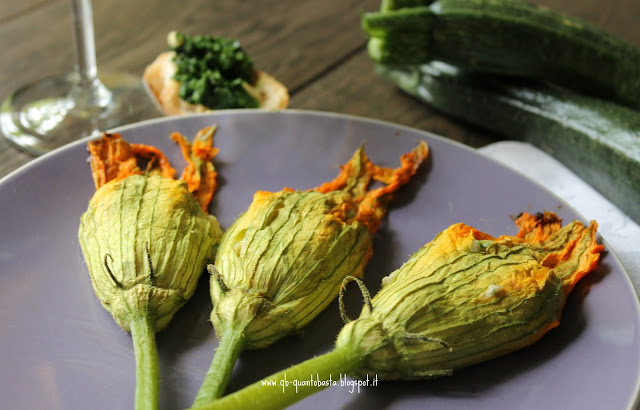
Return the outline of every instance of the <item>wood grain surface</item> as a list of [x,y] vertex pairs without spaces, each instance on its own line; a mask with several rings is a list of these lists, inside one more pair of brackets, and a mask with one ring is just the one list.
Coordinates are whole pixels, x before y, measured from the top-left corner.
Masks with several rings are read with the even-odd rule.
[[[376,75],[366,53],[366,37],[360,27],[361,13],[378,9],[380,0],[286,0],[277,2],[241,0],[184,0],[179,2],[166,0],[95,0],[93,4],[96,44],[99,70],[124,71],[139,75],[155,56],[166,49],[166,33],[174,28],[192,34],[211,34],[238,38],[252,57],[257,67],[270,73],[286,84],[291,93],[290,108],[329,111],[380,119],[433,132],[474,147],[479,147],[498,140],[493,136],[440,114],[400,92],[391,84]],[[21,85],[49,75],[73,71],[75,59],[72,34],[71,2],[67,0],[27,0],[19,2],[0,0],[0,99],[4,98]],[[635,45],[640,47],[640,1],[633,0],[537,0],[538,4],[581,18],[605,29]],[[15,148],[4,139],[0,139],[0,178],[34,158]]]

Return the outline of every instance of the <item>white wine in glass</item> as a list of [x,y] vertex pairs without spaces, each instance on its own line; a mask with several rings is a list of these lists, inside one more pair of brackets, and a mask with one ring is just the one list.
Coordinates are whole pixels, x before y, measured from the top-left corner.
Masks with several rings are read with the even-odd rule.
[[77,62],[73,73],[46,78],[19,88],[3,102],[0,114],[0,133],[20,149],[32,155],[41,155],[69,142],[118,126],[162,115],[149,98],[145,90],[140,77],[122,73],[98,73],[96,59],[92,6],[90,0],[71,0],[74,20],[74,36]]

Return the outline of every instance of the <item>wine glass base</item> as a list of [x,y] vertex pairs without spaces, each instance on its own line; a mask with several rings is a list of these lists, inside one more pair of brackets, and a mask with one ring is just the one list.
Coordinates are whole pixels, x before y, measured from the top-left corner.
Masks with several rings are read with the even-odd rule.
[[100,73],[99,78],[109,94],[108,102],[93,106],[81,106],[71,97],[72,91],[78,82],[78,76],[74,73],[47,78],[25,86],[17,90],[3,102],[0,114],[0,131],[5,138],[22,150],[32,155],[40,155],[73,141],[91,135],[98,135],[102,132],[118,126],[161,116],[160,112],[150,99],[139,77],[122,73]]

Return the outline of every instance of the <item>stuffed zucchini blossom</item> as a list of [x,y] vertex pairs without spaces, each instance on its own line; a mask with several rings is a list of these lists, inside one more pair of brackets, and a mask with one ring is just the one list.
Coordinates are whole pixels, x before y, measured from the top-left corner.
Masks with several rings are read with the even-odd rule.
[[93,288],[102,305],[125,331],[131,332],[136,352],[138,386],[136,392],[136,408],[156,408],[159,379],[155,343],[155,333],[165,327],[179,308],[193,295],[200,277],[208,262],[213,262],[222,231],[215,217],[208,214],[207,209],[216,188],[216,172],[211,161],[218,151],[213,146],[214,126],[200,131],[192,144],[176,132],[171,137],[180,145],[187,164],[180,180],[173,179],[175,172],[162,152],[153,147],[128,143],[118,134],[103,134],[102,138],[89,142],[90,163],[96,191],[90,200],[87,211],[82,215],[78,236]]
[[429,243],[419,250],[400,268],[384,279],[382,288],[364,309],[359,319],[348,323],[338,337],[336,347],[356,346],[365,359],[355,376],[366,377],[367,373],[376,373],[383,379],[410,379],[447,374],[454,370],[501,356],[534,343],[550,330],[558,325],[567,297],[577,282],[596,268],[603,246],[596,243],[597,224],[593,222],[587,227],[576,220],[563,227],[555,213],[534,214],[523,213],[516,221],[520,228],[519,235],[494,238],[465,224],[455,224],[439,234]]
[[[361,276],[364,267],[371,257],[373,238],[388,210],[393,194],[410,180],[429,153],[426,142],[420,142],[415,149],[401,156],[401,166],[396,169],[381,167],[370,161],[362,145],[353,155],[334,180],[313,189],[303,191],[286,188],[278,192],[257,191],[249,208],[225,231],[214,265],[208,266],[211,273],[210,291],[213,304],[211,320],[221,343],[194,404],[204,404],[222,395],[240,350],[266,347],[277,340],[304,327],[329,305],[337,296],[343,279],[348,276]],[[383,185],[372,190],[371,185],[375,179]]]

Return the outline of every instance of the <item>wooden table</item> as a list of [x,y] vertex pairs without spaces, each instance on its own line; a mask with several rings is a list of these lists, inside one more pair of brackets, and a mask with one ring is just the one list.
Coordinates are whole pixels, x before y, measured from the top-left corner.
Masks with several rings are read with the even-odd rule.
[[[238,0],[184,0],[179,2],[166,0],[95,0],[93,4],[98,65],[102,71],[125,71],[138,75],[155,56],[166,49],[165,37],[168,31],[176,29],[192,34],[204,33],[234,37],[239,39],[258,67],[270,73],[287,85],[291,94],[290,108],[328,111],[369,117],[401,124],[433,132],[475,147],[479,147],[495,141],[496,137],[477,129],[445,117],[397,90],[392,84],[376,75],[366,52],[366,37],[360,26],[361,12],[379,9],[380,0],[287,0],[278,2]],[[72,33],[71,2],[67,0],[25,0],[18,2],[2,0],[0,6],[0,97],[4,98],[18,86],[49,75],[71,71],[75,61]],[[605,29],[640,47],[640,2],[632,0],[538,0],[534,2],[584,19]],[[33,158],[17,150],[4,139],[0,139],[0,178]]]

